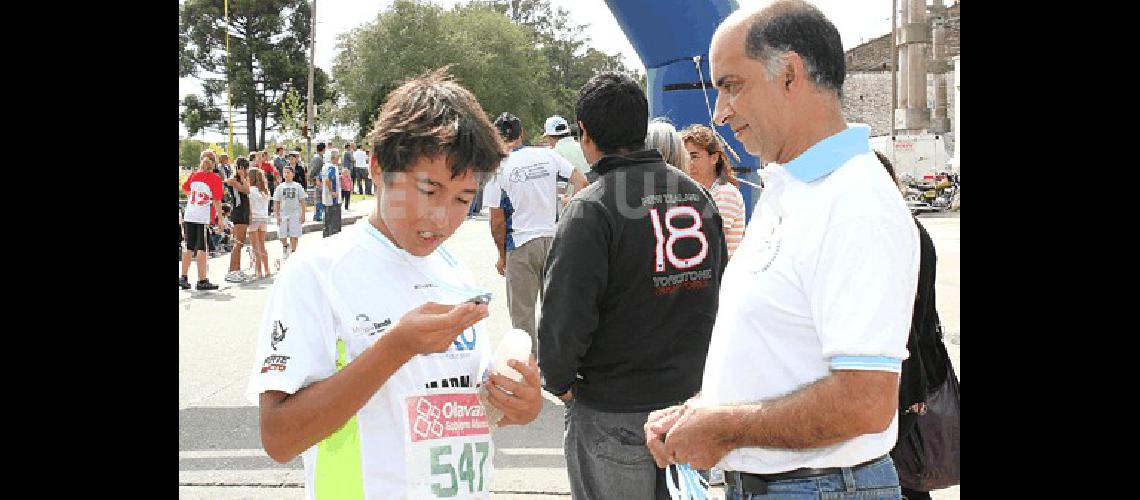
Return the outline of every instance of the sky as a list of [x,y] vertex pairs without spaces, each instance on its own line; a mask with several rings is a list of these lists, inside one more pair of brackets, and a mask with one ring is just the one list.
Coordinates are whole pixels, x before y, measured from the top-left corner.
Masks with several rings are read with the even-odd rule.
[[[394,0],[320,0],[317,4],[316,51],[316,64],[330,74],[335,53],[335,42],[337,35],[356,29],[392,4]],[[813,0],[814,4],[832,21],[840,32],[845,51],[866,41],[887,34],[890,30],[892,0]],[[591,46],[608,54],[620,53],[628,67],[634,68],[644,74],[645,68],[603,0],[551,0],[552,5],[566,9],[574,22],[588,25],[584,32],[591,40]],[[198,81],[193,77],[179,79],[179,98],[191,93],[201,93]],[[224,140],[224,134],[200,133],[196,138],[213,142]],[[466,3],[466,0],[432,0],[437,4],[449,8],[458,3]],[[737,0],[742,8],[765,0]],[[186,136],[186,130],[180,125],[180,136]],[[928,4],[944,0],[927,0]]]

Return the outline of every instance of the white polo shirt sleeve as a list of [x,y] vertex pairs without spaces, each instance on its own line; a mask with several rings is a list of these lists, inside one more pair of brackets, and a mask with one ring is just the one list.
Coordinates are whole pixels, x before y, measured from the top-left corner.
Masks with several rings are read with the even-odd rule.
[[332,309],[322,293],[317,277],[318,272],[309,262],[299,261],[282,269],[272,289],[259,327],[255,360],[246,395],[253,404],[258,404],[261,392],[274,390],[292,394],[304,387],[335,374],[335,333]]
[[817,257],[810,263],[805,262],[801,272],[814,268],[814,274],[805,277],[804,284],[812,305],[812,319],[820,340],[823,357],[828,360],[831,370],[865,370],[901,372],[901,363],[907,356],[906,344],[909,331],[917,283],[917,265],[917,242],[913,235],[915,226],[905,227],[897,221],[872,215],[848,218],[827,228]]
[[502,196],[499,181],[499,175],[493,175],[484,188],[483,199],[483,208],[499,208],[500,206]]

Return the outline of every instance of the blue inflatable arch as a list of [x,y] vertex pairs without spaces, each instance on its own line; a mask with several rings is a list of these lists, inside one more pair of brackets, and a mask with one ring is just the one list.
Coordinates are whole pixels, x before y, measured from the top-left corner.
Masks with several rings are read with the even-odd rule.
[[[714,31],[721,21],[738,8],[737,2],[730,0],[604,0],[647,70],[647,92],[651,117],[667,117],[679,129],[694,123],[710,124],[710,108],[715,105],[717,91],[712,85],[708,61],[709,45]],[[758,172],[759,160],[747,153],[727,126],[715,127],[741,159],[735,161],[737,178],[759,185]],[[742,181],[740,188],[746,204],[746,219],[750,219],[757,191]],[[700,73],[693,58],[699,57]],[[705,91],[702,91],[702,74]],[[705,90],[708,98],[706,105]]]

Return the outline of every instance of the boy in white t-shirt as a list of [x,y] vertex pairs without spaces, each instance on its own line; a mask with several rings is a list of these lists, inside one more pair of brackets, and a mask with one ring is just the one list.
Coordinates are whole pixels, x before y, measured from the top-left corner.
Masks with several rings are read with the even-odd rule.
[[[464,266],[440,245],[462,224],[478,185],[497,168],[506,151],[473,95],[440,70],[412,79],[390,94],[371,135],[378,153],[370,166],[372,176],[383,175],[377,206],[367,222],[326,238],[293,257],[274,285],[263,316],[247,397],[259,404],[262,442],[268,455],[282,464],[303,453],[307,498],[489,498],[493,477],[490,425],[529,424],[541,411],[540,378],[535,361],[508,363],[524,377],[519,383],[489,370],[491,346],[482,321],[488,314],[486,305],[465,302],[481,292]],[[486,383],[489,403],[504,412],[500,422],[489,422],[476,393]]]
[[275,212],[277,217],[278,235],[284,241],[289,241],[284,249],[283,258],[288,258],[292,252],[296,251],[298,240],[302,233],[302,227],[305,221],[305,206],[304,202],[305,194],[304,188],[298,183],[294,181],[294,171],[292,167],[287,166],[282,169],[284,182],[276,187],[273,196]]

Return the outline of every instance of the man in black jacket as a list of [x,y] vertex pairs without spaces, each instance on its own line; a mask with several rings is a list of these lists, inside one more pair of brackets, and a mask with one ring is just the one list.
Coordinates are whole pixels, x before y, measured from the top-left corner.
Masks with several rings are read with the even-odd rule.
[[657,468],[645,444],[644,425],[649,413],[687,399],[698,392],[718,303],[718,292],[727,254],[721,219],[708,192],[679,170],[666,164],[658,151],[643,149],[649,115],[646,97],[635,81],[616,72],[597,75],[580,89],[576,109],[585,157],[600,178],[574,196],[561,215],[545,266],[544,299],[538,331],[541,368],[547,390],[567,402],[567,429],[564,446],[572,493],[576,500],[606,498],[669,498],[662,469]]

